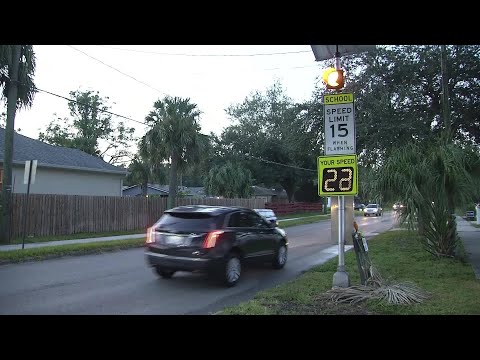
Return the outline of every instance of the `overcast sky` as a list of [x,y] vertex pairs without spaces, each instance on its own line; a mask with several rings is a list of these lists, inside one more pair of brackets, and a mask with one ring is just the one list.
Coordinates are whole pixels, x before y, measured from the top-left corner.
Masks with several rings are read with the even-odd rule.
[[[218,134],[231,123],[224,110],[231,104],[242,102],[248,94],[256,90],[263,91],[277,79],[281,81],[289,96],[298,101],[310,99],[315,83],[315,78],[321,74],[320,64],[315,62],[314,56],[309,45],[263,45],[189,46],[157,45],[153,46],[141,45],[110,46],[92,45],[73,45],[76,49],[81,50],[84,54],[66,45],[34,45],[37,62],[37,66],[34,80],[37,87],[66,97],[73,90],[98,90],[101,96],[109,96],[112,107],[111,111],[143,122],[146,116],[153,108],[154,101],[167,95],[190,98],[202,112],[200,122],[203,133],[208,134],[212,131]],[[17,112],[15,127],[23,135],[34,138],[55,118],[54,112],[63,118],[69,115],[67,101],[38,91],[31,108]],[[170,54],[211,55],[247,55],[298,51],[294,54],[284,54],[265,56],[205,56],[165,55]],[[143,135],[145,127],[137,123],[124,120],[127,125],[135,127],[137,136]],[[113,67],[130,76],[124,75],[108,66]],[[116,122],[122,119],[112,117]]]

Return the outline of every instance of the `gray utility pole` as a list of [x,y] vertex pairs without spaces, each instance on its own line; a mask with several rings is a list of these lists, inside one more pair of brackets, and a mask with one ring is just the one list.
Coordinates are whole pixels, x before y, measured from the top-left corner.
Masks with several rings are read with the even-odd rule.
[[[331,197],[331,237],[332,241],[338,240],[339,262],[337,270],[333,278],[333,287],[347,287],[351,284],[348,274],[345,270],[344,253],[346,240],[352,236],[354,215],[353,202],[354,204],[354,196],[349,196],[341,195]],[[321,61],[330,59],[335,56],[335,70],[341,70],[340,58],[341,54],[348,55],[374,50],[376,49],[376,45],[310,45],[316,61]],[[338,150],[327,154],[327,148],[325,147],[325,155],[334,155],[339,154]],[[356,140],[354,137],[353,144],[355,149]],[[353,150],[351,155],[355,155],[355,150]],[[352,108],[353,106],[353,96],[352,98]],[[324,108],[327,106],[324,103]],[[355,134],[354,130],[352,133]]]
[[448,83],[447,60],[447,54],[445,45],[441,45],[441,54],[440,58],[441,62],[441,67],[442,89],[442,96],[443,116],[443,120],[446,132],[449,140],[451,139],[451,124],[450,117],[449,96]]
[[21,51],[21,45],[14,45],[11,64],[9,71],[10,82],[7,97],[7,113],[4,145],[5,144],[3,164],[4,172],[4,177],[2,193],[2,224],[3,224],[1,236],[4,243],[9,243],[11,239],[11,204],[12,182],[13,141],[14,133],[14,122],[16,113],[18,94],[18,73]]
[[354,196],[331,196],[331,237],[332,243],[338,244],[338,253],[339,251],[337,271],[334,273],[333,280],[333,287],[346,287],[350,286],[350,279],[345,267],[344,256],[345,248],[345,244],[351,236],[353,230],[354,212],[353,208]]

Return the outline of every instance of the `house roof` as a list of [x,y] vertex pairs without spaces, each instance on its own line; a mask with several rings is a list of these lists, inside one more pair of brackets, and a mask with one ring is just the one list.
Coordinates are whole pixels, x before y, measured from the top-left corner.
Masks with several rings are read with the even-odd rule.
[[252,186],[253,192],[254,190],[254,195],[259,196],[271,196],[278,195],[275,191],[270,189],[258,186]]
[[[165,190],[158,187],[154,184],[147,184],[147,186],[148,188],[156,190],[163,193],[168,194],[168,191]],[[128,186],[124,186],[122,190],[123,191],[134,188],[142,186],[139,184],[135,184],[137,185]]]
[[[201,196],[205,195],[204,192],[204,187],[192,187],[178,186],[178,191],[181,191],[186,193],[187,194],[195,196]],[[151,184],[154,188],[167,192],[169,192],[169,185]]]
[[[86,153],[77,149],[51,145],[35,139],[24,136],[15,132],[14,139],[13,164],[24,164],[26,160],[38,160],[38,167],[45,167],[89,171],[97,172],[112,173],[123,175],[127,175],[127,170],[110,164],[98,157]],[[5,129],[0,127],[0,160],[2,163],[4,158],[5,136]]]

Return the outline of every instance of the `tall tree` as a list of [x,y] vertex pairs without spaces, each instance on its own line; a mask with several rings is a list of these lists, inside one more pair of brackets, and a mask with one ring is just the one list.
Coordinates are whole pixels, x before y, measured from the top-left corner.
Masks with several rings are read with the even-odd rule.
[[251,186],[253,185],[250,171],[237,164],[228,161],[223,165],[213,167],[204,178],[205,189],[205,193],[213,195],[217,195],[229,198],[249,198],[252,194],[252,190]]
[[[308,109],[301,105],[296,105],[286,94],[281,84],[277,81],[263,93],[258,91],[250,95],[240,104],[234,104],[228,108],[227,112],[234,124],[225,129],[221,137],[221,145],[223,152],[231,161],[233,156],[239,161],[243,161],[251,171],[256,182],[271,186],[279,184],[286,190],[290,201],[292,201],[294,192],[298,187],[303,177],[314,178],[314,173],[306,172],[297,168],[302,167],[314,169],[315,165],[315,145],[317,141],[317,134],[312,133],[308,118]],[[283,164],[288,166],[277,165]]]
[[147,123],[152,127],[143,137],[140,142],[140,153],[153,164],[160,164],[166,161],[170,162],[168,207],[171,208],[175,206],[176,195],[177,191],[177,178],[178,172],[192,166],[201,156],[201,148],[205,146],[205,138],[200,133],[200,127],[198,123],[198,118],[200,114],[196,104],[190,102],[190,98],[183,98],[167,96],[161,100],[157,100],[154,104],[154,108],[146,118]]
[[14,131],[14,123],[17,107],[31,107],[36,90],[33,80],[35,70],[36,60],[32,45],[0,45],[0,87],[3,97],[7,102],[5,141],[4,157],[3,161],[4,177],[2,193],[2,219],[0,235],[4,242],[8,242],[10,238],[11,204],[10,199],[12,184],[13,139]]
[[[365,165],[379,164],[386,159],[391,151],[401,144],[407,143],[412,139],[423,142],[432,140],[445,128],[442,103],[442,88],[440,46],[388,46],[380,47],[375,51],[344,59],[345,67],[349,69],[346,91],[351,91],[355,94],[356,112],[357,151],[360,157],[360,162]],[[446,82],[450,101],[450,122],[454,141],[480,144],[480,45],[453,45],[446,47],[447,67],[449,78]]]
[[[398,157],[397,149],[411,142],[418,143],[425,147],[437,146],[439,137],[445,138],[443,134],[447,128],[451,128],[451,137],[457,146],[464,147],[468,144],[478,147],[480,142],[480,45],[461,45],[445,46],[443,68],[442,73],[441,46],[410,46],[382,46],[371,52],[344,58],[344,65],[348,72],[346,91],[355,93],[356,117],[357,151],[362,169],[360,175],[360,190],[369,197],[376,196],[374,187],[370,186],[379,175],[385,176],[382,164],[389,163],[392,154]],[[442,98],[442,82],[449,96],[450,107],[444,107],[445,102]],[[396,196],[394,189],[382,188],[382,196],[389,198]],[[452,199],[448,200],[452,193],[447,192],[447,206],[452,206]],[[442,74],[448,74],[448,78],[442,78]],[[436,205],[441,206],[437,200]],[[444,119],[449,119],[447,124]]]
[[[121,163],[133,157],[128,149],[134,136],[134,128],[126,127],[124,123],[120,121],[115,125],[109,112],[111,107],[108,103],[109,98],[100,96],[99,92],[75,90],[70,92],[70,95],[73,100],[68,103],[71,119],[64,119],[58,118],[50,123],[44,132],[40,132],[39,139],[53,145],[62,146],[79,149],[89,154],[103,158],[106,161],[113,164]],[[100,141],[104,141],[104,146],[102,150]]]

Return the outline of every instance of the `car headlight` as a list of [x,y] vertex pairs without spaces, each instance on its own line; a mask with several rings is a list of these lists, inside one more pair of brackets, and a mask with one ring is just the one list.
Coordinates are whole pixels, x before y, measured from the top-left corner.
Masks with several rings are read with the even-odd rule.
[[286,231],[282,229],[277,227],[278,228],[275,228],[278,233],[280,233],[284,238],[286,235]]

